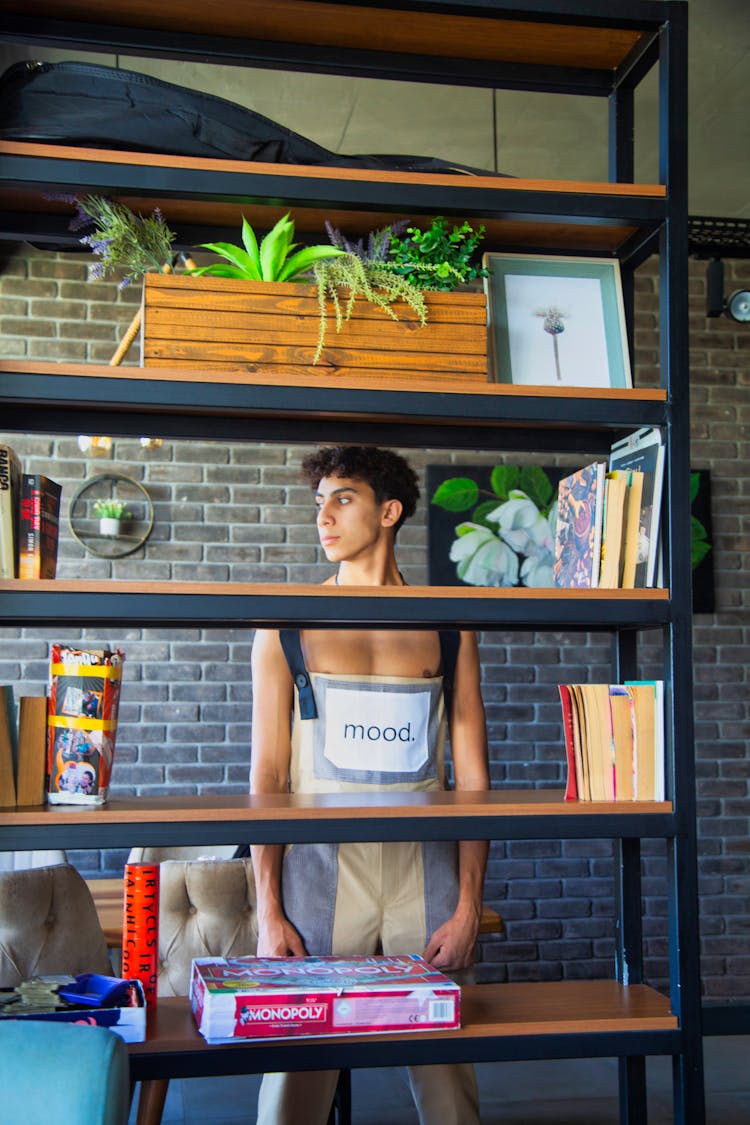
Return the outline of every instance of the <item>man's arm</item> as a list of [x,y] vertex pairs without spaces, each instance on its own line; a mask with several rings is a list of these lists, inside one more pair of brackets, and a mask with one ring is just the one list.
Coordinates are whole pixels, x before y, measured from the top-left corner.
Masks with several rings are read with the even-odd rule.
[[[250,790],[252,794],[288,793],[291,748],[290,731],[293,690],[291,675],[283,653],[277,631],[259,630],[255,635],[252,652],[253,703]],[[256,890],[259,935],[257,952],[259,956],[304,956],[306,952],[298,932],[287,920],[283,910],[281,895],[281,872],[283,845],[252,845],[251,850]]]
[[[485,791],[490,788],[485,718],[480,686],[480,669],[477,641],[474,633],[462,632],[460,642],[453,692],[453,711],[450,727],[455,790]],[[467,968],[473,963],[482,911],[482,893],[489,845],[486,841],[459,841],[459,898],[455,913],[430,936],[423,956],[437,968],[453,971]]]

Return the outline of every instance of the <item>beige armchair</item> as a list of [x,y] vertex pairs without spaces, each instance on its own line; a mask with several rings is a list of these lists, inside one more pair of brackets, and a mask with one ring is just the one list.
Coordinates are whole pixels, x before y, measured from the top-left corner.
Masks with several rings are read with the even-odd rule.
[[11,987],[26,979],[43,973],[68,973],[72,975],[88,972],[110,974],[112,970],[106,943],[91,894],[84,880],[70,864],[57,864],[50,866],[0,871],[0,987]]
[[193,957],[253,955],[257,947],[257,922],[253,873],[250,859],[171,861],[161,863],[159,926],[159,972],[157,984],[158,995],[188,995],[191,964]]

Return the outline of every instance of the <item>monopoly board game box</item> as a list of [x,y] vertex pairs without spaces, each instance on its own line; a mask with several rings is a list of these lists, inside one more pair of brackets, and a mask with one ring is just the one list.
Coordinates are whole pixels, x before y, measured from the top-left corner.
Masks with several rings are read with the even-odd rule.
[[249,1039],[316,1037],[453,1029],[460,1027],[460,987],[417,955],[391,956],[274,958],[234,957],[193,959],[190,998],[198,1029],[209,1043]]

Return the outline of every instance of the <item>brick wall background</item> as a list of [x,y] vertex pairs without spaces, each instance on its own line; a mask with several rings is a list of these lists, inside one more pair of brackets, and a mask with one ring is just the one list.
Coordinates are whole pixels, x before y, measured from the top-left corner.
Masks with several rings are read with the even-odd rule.
[[[298,483],[296,466],[306,448],[169,441],[157,450],[145,450],[134,440],[115,440],[109,459],[85,459],[74,438],[4,433],[31,471],[45,471],[64,485],[59,577],[236,581],[318,581],[331,572],[318,551],[309,493]],[[705,318],[705,263],[693,262],[690,279],[691,338],[692,466],[712,470],[716,612],[695,619],[695,679],[703,988],[707,998],[750,997],[750,833],[748,679],[750,535],[749,425],[750,331],[746,325]],[[54,632],[41,628],[0,630],[0,680],[30,694],[44,692],[50,641],[111,643],[127,655],[113,785],[117,794],[245,792],[249,762],[251,633],[241,629],[142,630],[133,628]],[[506,919],[507,937],[483,941],[479,978],[493,981],[611,976],[613,959],[612,847],[604,841],[497,841],[492,848],[485,897]],[[559,681],[609,679],[607,636],[498,632],[482,634],[483,690],[487,712],[494,786],[561,786],[563,753],[556,685]],[[138,303],[136,290],[118,292],[115,282],[86,283],[86,256],[18,248],[4,251],[0,264],[0,338],[3,358],[107,362]],[[74,489],[87,477],[111,469],[130,475],[147,487],[156,510],[153,535],[137,554],[111,563],[87,553],[68,531],[67,508]],[[667,978],[663,843],[643,842],[644,908],[648,981],[662,986]],[[636,382],[654,381],[658,359],[656,273],[649,263],[637,276]],[[401,568],[409,582],[426,582],[426,504],[424,496],[417,515],[399,535]],[[71,852],[71,859],[86,873],[119,874],[125,852]],[[406,452],[419,471],[430,463],[495,463],[502,458],[423,450]],[[750,286],[750,263],[727,263],[726,290]],[[642,674],[659,675],[659,653],[647,637]]]

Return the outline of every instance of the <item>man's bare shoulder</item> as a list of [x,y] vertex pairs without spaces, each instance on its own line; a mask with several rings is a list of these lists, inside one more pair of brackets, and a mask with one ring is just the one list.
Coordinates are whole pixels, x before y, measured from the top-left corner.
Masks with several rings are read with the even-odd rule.
[[287,666],[280,640],[279,629],[256,629],[252,646],[252,663],[254,668],[264,665],[270,665]]

